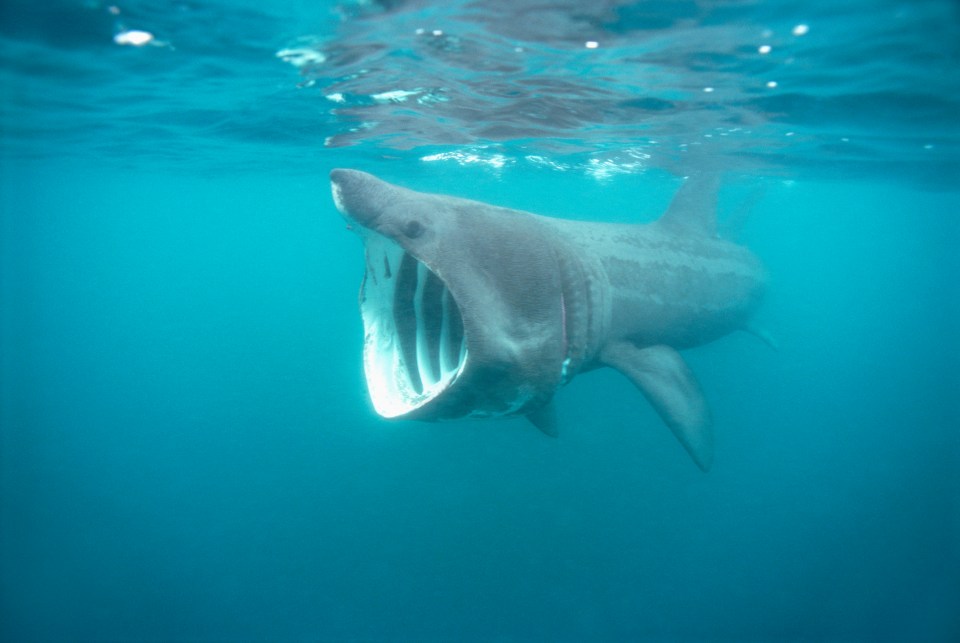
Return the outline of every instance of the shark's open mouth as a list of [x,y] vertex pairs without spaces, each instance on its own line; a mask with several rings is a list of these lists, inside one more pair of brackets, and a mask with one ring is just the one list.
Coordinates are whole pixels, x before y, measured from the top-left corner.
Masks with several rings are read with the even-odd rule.
[[368,230],[363,236],[366,250],[366,272],[361,292],[360,303],[365,332],[364,365],[368,387],[376,412],[385,417],[397,417],[417,409],[436,397],[449,387],[463,370],[467,359],[466,337],[459,308],[446,284],[427,266],[388,238]]

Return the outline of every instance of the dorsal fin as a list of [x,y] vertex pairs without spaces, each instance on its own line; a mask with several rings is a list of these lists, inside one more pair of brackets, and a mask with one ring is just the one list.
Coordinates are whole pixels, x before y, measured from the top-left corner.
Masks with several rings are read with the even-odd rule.
[[687,177],[675,195],[670,205],[658,221],[664,226],[681,229],[687,232],[712,237],[717,237],[716,214],[720,178],[717,172],[701,172]]

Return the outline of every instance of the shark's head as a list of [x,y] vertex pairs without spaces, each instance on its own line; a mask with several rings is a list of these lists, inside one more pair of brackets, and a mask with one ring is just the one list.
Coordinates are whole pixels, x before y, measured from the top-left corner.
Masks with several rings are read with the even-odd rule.
[[351,228],[361,236],[365,247],[366,270],[359,298],[364,327],[364,366],[369,392],[376,411],[384,417],[428,420],[525,414],[547,402],[563,379],[566,344],[565,316],[560,268],[549,230],[532,215],[468,200],[416,192],[392,185],[363,172],[337,169],[331,173],[333,200]]

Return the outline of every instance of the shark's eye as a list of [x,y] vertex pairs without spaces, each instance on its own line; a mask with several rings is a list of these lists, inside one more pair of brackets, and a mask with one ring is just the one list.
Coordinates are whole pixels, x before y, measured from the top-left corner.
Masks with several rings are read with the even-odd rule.
[[423,233],[423,226],[417,219],[411,219],[404,224],[403,231],[404,235],[410,238],[417,238]]

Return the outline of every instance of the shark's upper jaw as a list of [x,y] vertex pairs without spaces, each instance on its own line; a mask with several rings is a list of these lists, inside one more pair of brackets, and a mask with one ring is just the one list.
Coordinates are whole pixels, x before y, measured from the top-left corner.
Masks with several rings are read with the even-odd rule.
[[460,309],[448,287],[433,269],[391,238],[360,224],[342,204],[334,183],[334,195],[339,209],[364,242],[366,270],[360,294],[360,305],[365,334],[363,354],[365,375],[370,396],[376,411],[385,418],[397,418],[413,414],[450,390],[466,366],[468,355],[466,338]]

